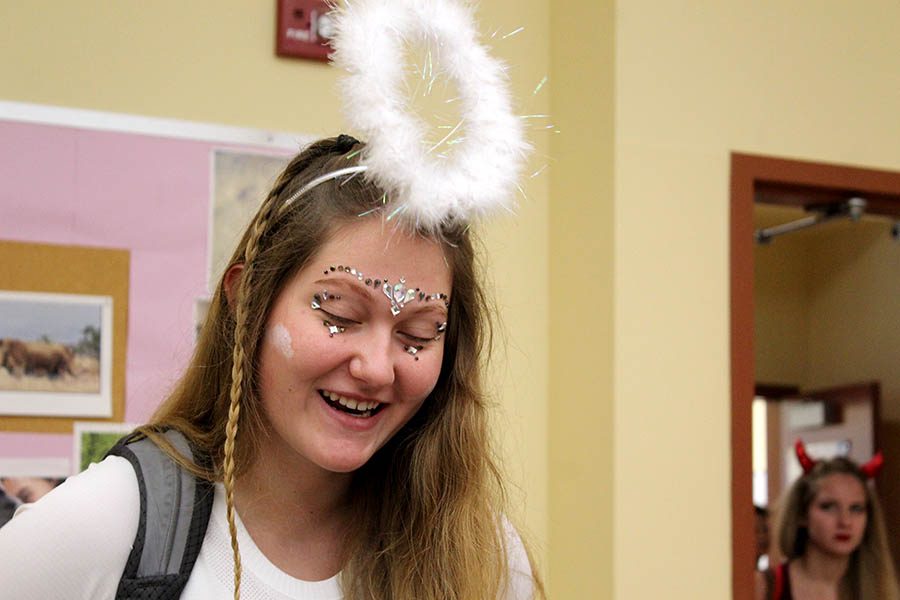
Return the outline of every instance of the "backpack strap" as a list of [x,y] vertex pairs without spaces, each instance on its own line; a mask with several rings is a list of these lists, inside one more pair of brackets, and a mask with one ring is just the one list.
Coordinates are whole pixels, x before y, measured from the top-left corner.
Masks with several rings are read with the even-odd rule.
[[[116,600],[154,600],[177,599],[186,584],[200,551],[211,512],[214,495],[213,483],[195,477],[179,465],[150,439],[138,433],[133,433],[120,440],[107,454],[124,457],[133,465],[138,481],[141,506],[137,533],[117,591]],[[180,453],[200,464],[206,460],[193,452],[186,438],[177,430],[168,430],[163,434]]]

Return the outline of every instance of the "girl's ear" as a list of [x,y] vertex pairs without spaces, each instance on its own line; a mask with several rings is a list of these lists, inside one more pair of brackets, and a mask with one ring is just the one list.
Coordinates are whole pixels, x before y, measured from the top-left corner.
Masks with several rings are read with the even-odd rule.
[[226,271],[223,282],[223,286],[226,297],[228,301],[229,306],[233,311],[235,300],[241,280],[241,275],[245,266],[241,263],[233,265]]

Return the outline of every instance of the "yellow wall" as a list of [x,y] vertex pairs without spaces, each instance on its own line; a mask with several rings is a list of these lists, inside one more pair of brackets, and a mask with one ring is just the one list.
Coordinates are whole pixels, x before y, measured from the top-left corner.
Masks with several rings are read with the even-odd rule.
[[551,73],[552,113],[562,133],[552,139],[550,238],[550,564],[551,598],[600,600],[612,598],[613,458],[612,334],[613,278],[613,52],[614,48],[613,1],[591,0],[556,4],[552,11],[552,54]]
[[[501,408],[498,424],[513,486],[510,490],[513,503],[524,509],[516,517],[524,519],[525,533],[534,546],[541,571],[547,576],[548,554],[548,398],[549,373],[548,326],[548,240],[549,190],[552,165],[537,176],[526,180],[519,208],[514,216],[494,219],[485,228],[484,240],[502,326],[492,371],[496,380],[496,395]],[[499,28],[502,35],[524,26],[522,33],[492,43],[498,55],[511,65],[511,81],[521,114],[546,114],[550,109],[550,97],[546,85],[536,94],[532,93],[550,70],[549,39],[549,3],[545,0],[487,0],[481,2],[477,13],[481,31],[488,36]],[[528,174],[540,171],[548,162],[549,133],[534,131],[531,136],[536,148]]]
[[814,247],[811,288],[810,380],[817,388],[869,380],[877,380],[881,383],[882,419],[900,421],[900,375],[897,368],[900,355],[900,245],[890,237],[891,223],[885,219],[870,219],[836,228],[832,235],[820,237]]
[[[0,20],[4,27],[4,52],[0,54],[0,100],[36,103],[330,136],[344,130],[336,94],[336,71],[321,63],[277,58],[274,54],[275,2],[187,2],[168,0],[153,2],[87,0],[55,5],[51,8],[32,2],[2,2]],[[548,351],[548,178],[547,174],[527,181],[517,218],[500,218],[486,226],[484,236],[504,326],[491,379],[499,406],[500,441],[512,478],[511,496],[517,504],[528,503],[514,516],[523,519],[527,535],[536,541],[537,557],[545,570],[548,509],[547,425]],[[537,84],[549,71],[549,3],[545,0],[492,0],[482,3],[478,13],[482,31],[508,33],[524,25],[523,33],[494,42],[498,55],[512,65],[511,79],[523,113],[546,113],[549,108],[549,93],[531,94]],[[538,169],[548,154],[547,133],[535,136]]]
[[278,59],[274,56],[275,2],[181,2],[165,0],[150,5],[132,0],[111,3],[101,0],[86,0],[52,7],[30,2],[4,2],[0,11],[5,27],[6,50],[0,58],[3,76],[0,80],[0,95],[3,99],[199,121],[325,135],[340,129],[341,122],[334,98],[334,73],[323,63]]
[[[807,387],[809,352],[810,318],[809,314],[810,296],[810,251],[808,247],[809,230],[779,237],[768,245],[754,245],[754,353],[756,382]],[[772,210],[769,206],[757,207],[753,227],[760,228],[793,221],[806,215],[801,208]]]
[[655,0],[622,0],[616,3],[615,166],[614,522],[614,583],[616,599],[720,599],[730,597],[730,511],[728,227],[729,154],[732,150],[893,169],[900,169],[900,40],[895,32],[900,6],[894,1],[801,3],[728,1],[695,3]]
[[[866,216],[860,222],[838,221],[778,238],[771,245],[755,247],[755,350],[757,382],[792,384],[807,389],[813,389],[878,379],[882,390],[882,418],[900,420],[900,378],[896,366],[900,353],[900,291],[900,245],[890,235],[892,221],[884,217]],[[787,222],[804,214],[798,209],[773,222]]]

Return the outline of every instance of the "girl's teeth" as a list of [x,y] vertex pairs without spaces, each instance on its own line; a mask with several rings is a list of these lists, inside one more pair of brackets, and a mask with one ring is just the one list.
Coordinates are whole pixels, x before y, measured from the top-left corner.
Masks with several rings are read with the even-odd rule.
[[372,410],[378,406],[379,402],[372,402],[358,401],[351,399],[345,398],[333,392],[325,391],[324,393],[329,399],[342,405],[352,410],[357,410],[362,412],[366,412]]

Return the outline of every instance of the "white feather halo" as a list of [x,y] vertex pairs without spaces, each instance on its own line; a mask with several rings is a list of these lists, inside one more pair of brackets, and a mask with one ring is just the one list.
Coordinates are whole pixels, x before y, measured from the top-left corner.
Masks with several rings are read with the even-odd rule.
[[[385,190],[392,204],[391,215],[399,214],[421,226],[432,229],[451,221],[466,221],[499,207],[512,210],[518,183],[530,145],[525,139],[522,119],[513,114],[504,64],[491,56],[478,39],[471,10],[455,0],[348,0],[334,11],[333,64],[349,72],[342,82],[345,111],[350,124],[368,144],[361,158],[367,176]],[[459,91],[460,126],[466,133],[449,157],[440,157],[425,143],[426,124],[408,109],[409,99],[402,91],[407,70],[404,54],[407,44],[420,44],[440,50],[433,55],[436,66]]]

